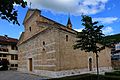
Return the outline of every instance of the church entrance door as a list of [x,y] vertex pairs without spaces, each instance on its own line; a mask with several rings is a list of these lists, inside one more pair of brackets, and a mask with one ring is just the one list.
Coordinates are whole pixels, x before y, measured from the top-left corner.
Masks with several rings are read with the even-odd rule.
[[92,71],[92,58],[89,58],[89,71]]
[[29,58],[29,71],[32,71],[32,58]]

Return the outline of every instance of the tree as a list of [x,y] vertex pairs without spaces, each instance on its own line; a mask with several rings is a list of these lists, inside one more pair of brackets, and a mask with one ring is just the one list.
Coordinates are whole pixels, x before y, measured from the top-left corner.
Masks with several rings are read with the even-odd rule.
[[10,22],[13,22],[13,24],[17,24],[20,25],[17,19],[18,14],[17,11],[16,9],[15,11],[14,4],[19,5],[20,5],[24,8],[25,8],[27,4],[28,3],[23,0],[0,0],[0,15],[1,19],[4,19]]
[[93,22],[91,17],[84,15],[82,15],[82,23],[83,21],[82,25],[86,27],[82,30],[82,31],[77,33],[77,38],[78,38],[75,45],[74,44],[74,49],[80,49],[85,51],[86,52],[92,52],[96,54],[96,64],[97,70],[98,80],[99,80],[99,75],[98,60],[98,56],[99,58],[98,52],[99,52],[105,48],[105,46],[99,46],[98,44],[104,41],[103,39],[104,35],[102,32],[102,30],[101,29],[105,26],[102,25],[98,26],[98,24],[97,26],[98,22]]

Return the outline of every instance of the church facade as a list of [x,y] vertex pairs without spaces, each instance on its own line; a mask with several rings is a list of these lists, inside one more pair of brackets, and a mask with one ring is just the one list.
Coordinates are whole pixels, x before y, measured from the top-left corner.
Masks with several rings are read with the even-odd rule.
[[[72,25],[69,17],[68,22],[66,26],[63,25],[45,17],[41,15],[41,11],[40,11],[36,9],[29,9],[27,13],[23,23],[24,25],[25,31],[22,33],[18,43],[18,49],[19,53],[18,62],[19,65],[18,70],[21,71],[30,73],[34,73],[40,75],[52,77],[61,77],[70,75],[74,75],[86,73],[96,72],[96,59],[95,54],[91,53],[87,53],[79,49],[75,50],[73,48],[74,43],[75,45],[76,37],[76,33],[78,32],[72,29]],[[99,53],[99,70],[104,72],[111,69],[111,57],[110,50],[107,46],[104,50]]]

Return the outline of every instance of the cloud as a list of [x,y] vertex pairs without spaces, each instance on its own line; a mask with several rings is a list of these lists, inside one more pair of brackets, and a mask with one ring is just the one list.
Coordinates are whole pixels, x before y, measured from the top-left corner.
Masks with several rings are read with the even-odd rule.
[[85,28],[82,28],[78,29],[73,29],[75,30],[79,32],[80,32]]
[[93,21],[97,21],[102,23],[105,24],[110,24],[118,20],[118,18],[116,17],[108,17],[104,18],[93,18]]
[[105,4],[109,1],[107,0],[26,0],[28,3],[28,7],[31,1],[32,5],[30,6],[33,8],[36,8],[42,10],[42,9],[49,10],[54,12],[67,14],[70,13],[73,15],[81,15],[81,13],[86,14],[95,14],[99,12],[100,12],[105,9]]
[[112,35],[114,30],[112,29],[114,28],[107,26],[109,27],[107,27],[102,30],[105,35]]
[[[112,35],[114,30],[113,29],[113,28],[109,26],[104,28],[103,27],[102,32],[106,35]],[[80,32],[85,28],[82,28],[78,29],[73,29],[75,30],[79,32]]]
[[18,33],[20,34],[18,35],[20,35],[24,32],[22,31]]
[[15,4],[12,5],[15,7],[17,7],[21,5]]

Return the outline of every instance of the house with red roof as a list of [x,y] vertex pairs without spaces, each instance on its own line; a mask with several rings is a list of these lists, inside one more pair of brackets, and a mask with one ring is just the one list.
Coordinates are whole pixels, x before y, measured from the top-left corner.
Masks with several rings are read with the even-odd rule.
[[7,35],[3,36],[0,36],[0,61],[4,60],[2,61],[7,60],[9,61],[9,69],[17,69],[18,65],[17,61],[18,59],[18,49],[16,45],[17,45],[18,39],[13,38],[9,37]]

